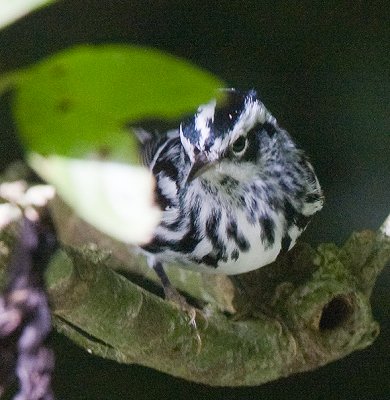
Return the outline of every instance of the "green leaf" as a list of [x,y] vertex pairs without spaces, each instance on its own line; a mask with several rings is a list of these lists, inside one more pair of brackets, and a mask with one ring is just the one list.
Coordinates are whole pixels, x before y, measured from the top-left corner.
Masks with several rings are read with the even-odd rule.
[[64,51],[21,72],[14,103],[15,120],[23,142],[28,150],[44,155],[54,154],[75,158],[98,157],[102,156],[106,159],[136,163],[138,159],[136,140],[129,132],[128,125],[144,119],[175,119],[194,110],[200,104],[207,102],[211,97],[215,97],[217,88],[224,85],[220,80],[186,62],[152,49],[121,45],[105,45],[101,46],[83,46]]
[[30,12],[36,9],[53,2],[53,0],[0,0],[0,29],[12,23],[18,19],[24,16]]
[[215,91],[224,84],[214,77],[186,62],[152,49],[120,45],[105,45],[101,46],[83,46],[64,51],[24,70],[13,73],[3,79],[3,87],[16,86],[13,108],[17,128],[27,152],[30,164],[42,178],[56,187],[58,193],[79,216],[103,232],[125,243],[143,244],[149,240],[160,218],[160,212],[154,203],[154,181],[150,171],[133,165],[138,163],[138,144],[128,126],[144,119],[177,119],[186,113],[191,113],[201,104],[223,93]]

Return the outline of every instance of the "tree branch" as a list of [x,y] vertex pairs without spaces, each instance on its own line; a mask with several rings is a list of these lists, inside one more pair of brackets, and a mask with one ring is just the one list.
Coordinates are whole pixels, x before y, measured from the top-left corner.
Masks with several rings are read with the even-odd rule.
[[[379,333],[379,327],[372,317],[369,297],[377,276],[390,259],[390,238],[386,231],[354,233],[342,248],[329,244],[320,246],[315,250],[304,244],[299,245],[275,263],[248,274],[240,275],[237,288],[228,277],[196,274],[179,269],[170,269],[170,277],[180,289],[203,305],[207,323],[199,319],[197,332],[188,323],[188,317],[173,305],[140,286],[151,288],[149,276],[139,259],[118,243],[113,243],[111,254],[94,246],[78,247],[76,242],[69,245],[70,239],[96,242],[107,245],[110,240],[79,221],[70,219],[66,207],[57,204],[53,209],[61,240],[69,244],[52,259],[47,274],[47,282],[53,309],[55,327],[91,353],[122,362],[145,365],[182,378],[211,385],[235,386],[256,385],[291,374],[316,368],[371,344]],[[113,269],[124,271],[137,285]],[[1,232],[1,240],[11,234],[7,229]],[[0,266],[7,262],[5,255],[0,255]],[[79,233],[72,236],[72,228]],[[60,223],[63,218],[68,224]]]

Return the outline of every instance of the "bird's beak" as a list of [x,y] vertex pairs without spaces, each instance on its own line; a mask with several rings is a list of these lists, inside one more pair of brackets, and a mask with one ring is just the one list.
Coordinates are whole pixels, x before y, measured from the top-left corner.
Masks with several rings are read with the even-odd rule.
[[199,153],[195,158],[194,164],[192,166],[189,172],[186,180],[187,182],[188,183],[192,181],[201,175],[213,165],[214,164],[209,161],[204,153]]

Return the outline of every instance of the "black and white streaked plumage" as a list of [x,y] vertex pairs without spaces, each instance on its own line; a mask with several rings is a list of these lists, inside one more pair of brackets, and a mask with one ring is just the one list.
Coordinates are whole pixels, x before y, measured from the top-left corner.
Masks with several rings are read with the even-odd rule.
[[153,239],[142,248],[149,258],[149,263],[161,271],[163,263],[172,263],[195,270],[215,273],[238,274],[259,268],[274,261],[278,254],[291,248],[308,223],[311,216],[322,208],[323,198],[320,186],[313,169],[302,150],[298,149],[289,134],[281,128],[259,99],[255,91],[243,93],[229,88],[226,92],[227,100],[220,108],[214,101],[199,107],[195,116],[180,125],[180,129],[157,137],[138,130],[138,135],[143,145],[143,158],[156,178],[156,199],[163,212],[162,221],[155,231]]

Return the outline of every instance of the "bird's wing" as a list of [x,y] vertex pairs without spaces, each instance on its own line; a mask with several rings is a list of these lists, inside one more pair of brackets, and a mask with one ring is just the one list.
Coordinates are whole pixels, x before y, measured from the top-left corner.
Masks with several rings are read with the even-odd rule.
[[162,134],[152,133],[145,130],[141,128],[132,128],[140,144],[140,153],[142,162],[145,166],[150,167],[156,154],[161,146],[166,142],[167,138],[167,134]]

